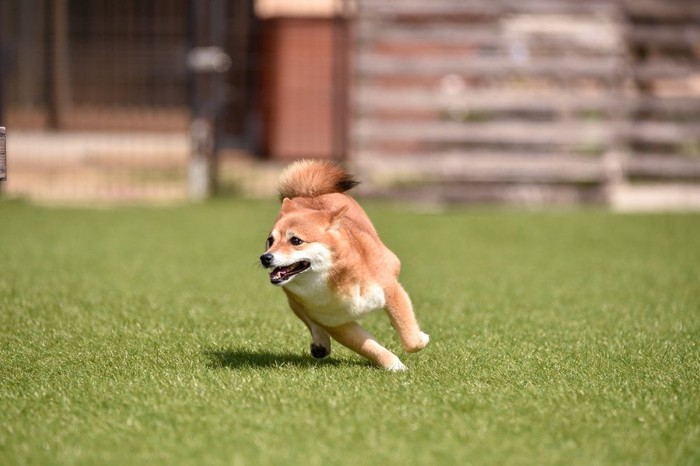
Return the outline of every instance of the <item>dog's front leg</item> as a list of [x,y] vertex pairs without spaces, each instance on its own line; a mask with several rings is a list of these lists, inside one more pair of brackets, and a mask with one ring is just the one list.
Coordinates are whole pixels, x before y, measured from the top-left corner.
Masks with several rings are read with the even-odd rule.
[[385,290],[386,304],[385,308],[392,325],[398,333],[403,349],[408,352],[416,352],[422,350],[428,343],[430,339],[428,335],[420,330],[419,326],[414,313],[412,304],[408,295],[400,284],[397,281],[393,286]]
[[311,334],[312,338],[312,342],[310,346],[310,352],[313,357],[319,359],[330,355],[331,351],[331,342],[329,334],[321,327],[316,324],[307,316],[303,306],[295,301],[289,296],[288,300],[290,307],[297,317],[305,323]]
[[326,331],[338,342],[359,354],[367,358],[379,366],[390,371],[404,371],[406,368],[399,358],[390,351],[382,346],[374,337],[356,322],[351,322],[337,327],[326,327]]

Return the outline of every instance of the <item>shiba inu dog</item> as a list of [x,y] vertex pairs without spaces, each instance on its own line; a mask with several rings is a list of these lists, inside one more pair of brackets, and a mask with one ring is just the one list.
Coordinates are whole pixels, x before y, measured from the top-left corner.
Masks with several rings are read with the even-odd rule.
[[311,355],[317,359],[329,356],[331,349],[331,338],[387,370],[399,371],[407,369],[397,356],[383,346],[356,321],[376,310],[385,310],[400,339],[403,349],[408,352],[418,352],[428,344],[429,336],[421,331],[415,317],[410,299],[398,281],[400,261],[381,241],[373,225],[360,205],[345,193],[358,184],[351,175],[332,163],[306,160],[292,163],[280,176],[278,190],[282,203],[279,215],[267,239],[266,251],[260,258],[262,265],[269,270],[270,283],[282,288],[294,313],[306,324],[312,336]]

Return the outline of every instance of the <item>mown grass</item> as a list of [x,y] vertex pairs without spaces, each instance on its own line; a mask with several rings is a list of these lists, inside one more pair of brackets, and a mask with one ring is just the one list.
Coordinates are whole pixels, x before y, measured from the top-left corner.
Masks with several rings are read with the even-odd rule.
[[[224,202],[173,208],[123,208],[111,210],[49,209],[0,202],[0,464],[463,464],[700,464],[700,215],[616,215],[600,212],[522,213],[465,209],[425,216],[378,203],[367,208],[385,241],[403,260],[402,280],[432,341],[423,353],[400,356],[410,369],[407,373],[385,373],[368,365],[362,358],[336,345],[331,359],[318,362],[306,355],[309,341],[304,327],[287,309],[282,293],[270,285],[256,262],[277,207],[274,203]],[[399,343],[384,315],[367,318],[366,326],[397,352]]]

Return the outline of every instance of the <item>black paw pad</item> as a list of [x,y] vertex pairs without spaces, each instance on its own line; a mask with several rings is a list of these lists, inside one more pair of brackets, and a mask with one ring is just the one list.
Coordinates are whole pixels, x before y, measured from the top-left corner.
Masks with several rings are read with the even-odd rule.
[[310,350],[311,354],[313,357],[318,359],[326,357],[330,353],[328,349],[323,346],[312,343],[310,346]]

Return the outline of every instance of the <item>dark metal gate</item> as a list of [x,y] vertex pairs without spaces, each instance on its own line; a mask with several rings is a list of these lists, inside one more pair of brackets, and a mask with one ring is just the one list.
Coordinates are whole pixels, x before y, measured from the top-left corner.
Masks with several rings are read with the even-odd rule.
[[189,49],[187,59],[189,74],[188,88],[190,105],[192,112],[191,132],[192,144],[188,183],[190,195],[195,198],[204,198],[216,192],[217,170],[217,155],[221,146],[255,150],[257,141],[254,95],[253,36],[255,20],[252,1],[230,2],[223,0],[208,0],[204,1],[190,0]]
[[[20,2],[0,0],[1,72],[3,76],[1,124],[8,127],[11,176],[6,185],[9,194],[64,200],[179,199],[187,197],[191,150],[190,127],[198,153],[206,152],[209,159],[219,145],[254,150],[257,144],[252,71],[254,21],[253,0],[156,0],[145,2],[134,0],[24,0]],[[211,129],[202,137],[202,121],[207,121]],[[215,50],[225,63],[216,63]],[[213,183],[204,190],[213,191]]]

